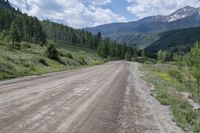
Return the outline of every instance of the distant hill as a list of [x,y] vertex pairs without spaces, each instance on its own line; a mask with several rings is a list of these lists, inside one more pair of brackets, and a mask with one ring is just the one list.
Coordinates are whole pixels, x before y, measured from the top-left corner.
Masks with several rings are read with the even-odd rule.
[[101,32],[104,36],[109,37],[116,41],[120,43],[127,43],[127,44],[141,49],[145,48],[153,52],[155,52],[161,49],[172,51],[185,51],[189,50],[192,45],[195,41],[200,40],[200,8],[196,8],[188,6],[180,9],[169,15],[165,16],[160,15],[147,17],[140,20],[126,23],[116,23],[103,25],[91,28],[87,28],[87,30],[93,33]]
[[195,42],[199,40],[200,40],[200,27],[195,27],[197,28],[190,28],[175,30],[167,31],[163,32],[149,33],[121,33],[113,34],[108,37],[110,37],[114,40],[116,40],[121,43],[125,42],[131,46],[136,47],[142,49],[144,48],[149,50],[152,52],[156,52],[161,49],[171,51],[173,52],[178,51],[188,51],[194,43]]
[[174,30],[165,32],[158,34],[157,33],[157,37],[156,41],[152,42],[151,43],[150,45],[146,47],[146,50],[148,50],[155,53],[156,52],[162,49],[163,50],[165,50],[173,52],[177,52],[181,51],[182,52],[186,52],[190,50],[190,49],[196,41],[200,41],[200,27],[198,28],[191,28],[178,30]]
[[107,36],[118,33],[124,33],[137,32],[141,33],[156,32],[166,31],[171,30],[178,29],[195,27],[199,27],[200,25],[200,8],[195,8],[188,6],[183,8],[182,8],[167,16],[157,15],[159,16],[152,16],[144,18],[140,20],[126,23],[117,23],[102,25],[96,27],[88,28],[86,29],[89,31],[96,34],[96,33],[100,32],[104,35]]
[[118,42],[122,44],[123,43],[127,43],[128,45],[142,49],[145,48],[150,45],[154,42],[159,39],[159,37],[160,33],[139,33],[133,32],[135,33],[118,33],[110,35],[107,36]]

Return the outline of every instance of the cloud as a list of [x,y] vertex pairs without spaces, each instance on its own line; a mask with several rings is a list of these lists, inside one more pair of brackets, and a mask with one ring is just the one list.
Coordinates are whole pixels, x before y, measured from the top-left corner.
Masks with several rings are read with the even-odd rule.
[[175,11],[176,10],[186,6],[199,7],[200,5],[200,1],[198,0],[127,0],[128,4],[129,3],[131,4],[126,8],[128,9],[126,10],[135,15],[139,18],[141,18],[154,15],[167,15]]
[[111,0],[17,0],[19,1],[13,0],[9,1],[18,7],[24,12],[32,16],[36,16],[40,18],[41,19],[48,19],[63,23],[76,28],[90,27],[99,25],[107,23],[117,22],[126,21],[124,17],[117,14],[107,8],[103,8],[102,5],[105,5],[112,2]]
[[82,0],[82,2],[86,2],[94,5],[105,5],[113,2],[110,0]]

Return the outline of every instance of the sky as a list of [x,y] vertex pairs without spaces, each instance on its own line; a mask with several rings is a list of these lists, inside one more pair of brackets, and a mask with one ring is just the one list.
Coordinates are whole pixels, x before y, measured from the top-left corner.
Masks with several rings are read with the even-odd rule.
[[200,7],[200,0],[9,0],[14,6],[19,8],[22,12],[26,13],[31,16],[35,16],[41,19],[47,19],[70,26],[76,28],[92,27],[100,25],[109,23],[122,22],[134,21],[148,16],[159,15],[168,15],[180,8],[187,6]]

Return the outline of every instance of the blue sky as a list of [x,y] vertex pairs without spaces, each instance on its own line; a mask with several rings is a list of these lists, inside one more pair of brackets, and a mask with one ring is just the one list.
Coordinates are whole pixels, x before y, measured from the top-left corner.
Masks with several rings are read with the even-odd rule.
[[138,18],[133,14],[128,11],[127,12],[127,7],[131,4],[129,3],[125,0],[113,0],[112,3],[110,3],[104,6],[105,8],[109,8],[110,9],[114,12],[120,15],[125,17],[126,19],[132,21],[130,20],[134,20]]
[[77,28],[91,27],[104,24],[118,22],[123,22],[134,21],[140,19],[144,17],[155,15],[167,15],[171,13],[180,8],[187,6],[200,7],[200,0],[9,0],[13,5],[21,9],[21,11],[26,13],[32,16],[36,16],[41,19],[50,19],[50,20],[65,24],[72,27]]

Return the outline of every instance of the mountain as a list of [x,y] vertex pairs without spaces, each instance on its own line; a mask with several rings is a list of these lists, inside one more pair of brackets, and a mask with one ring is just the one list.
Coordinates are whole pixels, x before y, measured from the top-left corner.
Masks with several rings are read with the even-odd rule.
[[198,28],[190,28],[175,30],[167,31],[163,32],[151,33],[121,33],[115,34],[108,36],[110,37],[117,41],[123,43],[126,39],[126,43],[127,43],[132,46],[142,49],[145,49],[153,53],[155,53],[162,49],[163,50],[169,51],[172,52],[177,52],[177,51],[181,52],[185,52],[189,50],[193,45],[196,41],[200,41],[200,27]]
[[185,18],[194,14],[199,13],[200,9],[199,11],[199,8],[189,7],[191,6],[187,6],[183,8],[178,10],[170,15],[166,17],[168,22],[170,22]]
[[160,15],[156,16],[152,16],[144,18],[140,20],[126,23],[117,23],[102,25],[96,27],[88,28],[86,29],[89,31],[96,34],[96,33],[100,32],[104,35],[106,36],[118,33],[127,33],[136,32],[143,33],[154,32],[158,32],[170,30],[179,29],[185,28],[196,27],[200,26],[200,8],[196,8],[188,6],[183,8],[182,8],[169,15],[165,16]]
[[122,44],[125,43],[130,44],[128,45],[133,46],[141,49],[145,48],[150,45],[154,42],[159,39],[159,37],[160,33],[139,33],[133,32],[135,33],[118,33],[107,36],[111,38]]
[[[153,42],[148,42],[150,43],[147,47],[146,45],[146,50],[150,51],[153,53],[155,53],[160,50],[164,50],[172,52],[185,52],[189,51],[192,46],[193,46],[196,41],[200,41],[200,27],[198,28],[191,28],[183,29],[168,31],[161,33],[157,33],[155,38],[155,35],[154,38],[155,40],[151,41]],[[145,38],[147,38],[153,33],[150,34],[150,35]]]

